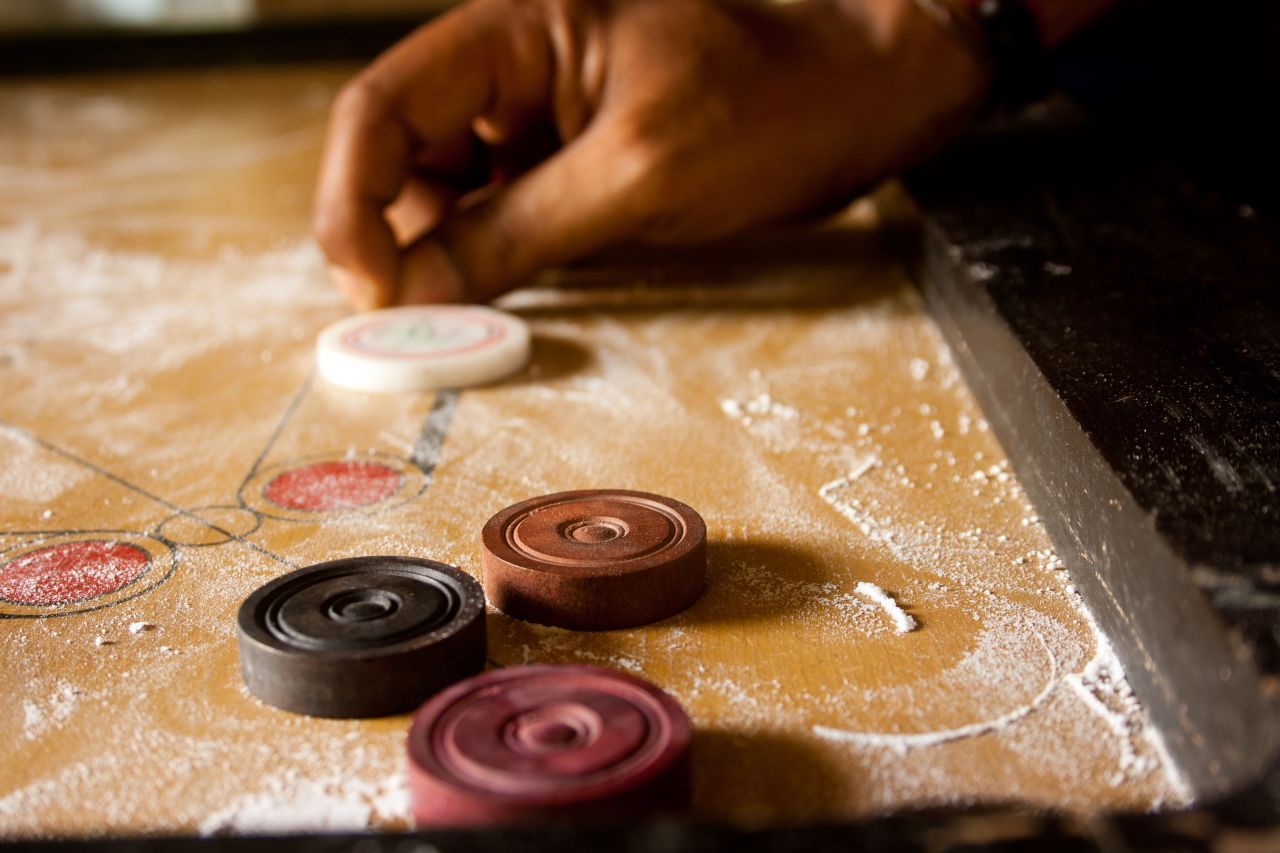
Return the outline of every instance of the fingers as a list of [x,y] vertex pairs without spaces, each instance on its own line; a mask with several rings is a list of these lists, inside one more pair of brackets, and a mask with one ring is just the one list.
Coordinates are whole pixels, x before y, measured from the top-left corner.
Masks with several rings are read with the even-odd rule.
[[378,103],[380,97],[360,84],[361,88],[347,87],[334,107],[325,148],[315,204],[314,229],[317,240],[329,260],[334,278],[349,300],[361,308],[377,307],[390,301],[398,271],[398,252],[393,233],[383,215],[383,209],[397,196],[407,173],[410,143],[404,128]]
[[405,181],[395,201],[385,209],[384,215],[392,230],[397,247],[402,247],[412,242],[434,227],[443,218],[450,206],[463,194],[463,190],[453,184],[426,178],[411,177]]
[[653,173],[642,148],[619,139],[613,125],[602,123],[592,127],[561,151],[486,200],[464,210],[456,210],[431,234],[409,247],[404,256],[397,301],[405,304],[490,300],[516,286],[541,269],[561,263],[642,230],[647,215],[644,181]]
[[[530,36],[501,17],[498,3],[488,2],[461,7],[414,33],[380,58],[340,92],[331,115],[316,196],[314,230],[341,290],[361,309],[387,305],[394,297],[402,263],[395,232],[385,213],[404,192],[416,160],[430,157],[433,147],[447,146],[469,133],[475,119],[500,105],[506,122],[534,110],[538,80],[508,83],[516,59],[530,50]],[[406,203],[420,220],[425,210],[443,210],[454,200],[447,190],[434,194],[429,181],[410,188]]]

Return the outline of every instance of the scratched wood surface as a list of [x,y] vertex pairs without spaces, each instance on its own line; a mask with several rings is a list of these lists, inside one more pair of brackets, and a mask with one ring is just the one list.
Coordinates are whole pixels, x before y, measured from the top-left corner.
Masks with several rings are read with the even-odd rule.
[[[370,396],[324,388],[311,374],[314,335],[345,312],[307,235],[308,209],[326,108],[347,67],[8,82],[0,86],[0,611],[0,736],[9,747],[0,767],[0,837],[404,825],[402,746],[407,716],[360,722],[307,719],[261,705],[242,689],[235,646],[234,612],[251,589],[293,567],[362,553],[418,554],[479,572],[478,530],[502,506],[546,491],[611,486],[669,493],[699,509],[709,525],[710,589],[690,611],[644,629],[578,635],[489,614],[491,664],[574,660],[631,670],[672,691],[695,720],[695,815],[752,824],[828,820],[938,802],[1014,802],[1073,809],[1148,808],[1179,799],[1178,780],[1062,572],[1039,523],[883,237],[876,206],[865,201],[823,232],[776,234],[680,256],[634,253],[551,276],[502,303],[529,321],[536,335],[532,365],[508,382],[459,394]],[[320,462],[391,473],[393,487],[345,510],[290,509],[266,497],[275,477]],[[902,633],[876,591],[897,602],[918,625]]]

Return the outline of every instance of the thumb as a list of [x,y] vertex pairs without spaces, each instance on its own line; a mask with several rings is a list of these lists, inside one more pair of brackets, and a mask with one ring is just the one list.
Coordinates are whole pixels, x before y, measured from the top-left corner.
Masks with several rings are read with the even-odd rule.
[[565,262],[641,231],[648,218],[645,189],[652,174],[652,159],[642,146],[601,125],[595,125],[547,160],[477,205],[452,213],[436,229],[407,248],[402,261],[397,302],[402,304],[489,301],[521,284],[538,271]]

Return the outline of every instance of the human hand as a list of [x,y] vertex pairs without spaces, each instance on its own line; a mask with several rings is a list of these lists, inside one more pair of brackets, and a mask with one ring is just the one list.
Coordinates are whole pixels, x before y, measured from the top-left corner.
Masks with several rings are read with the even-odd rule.
[[919,159],[946,140],[980,102],[986,83],[982,62],[910,0],[802,0],[782,6],[723,0],[472,0],[413,33],[370,65],[340,91],[331,116],[316,200],[314,231],[339,286],[355,306],[490,300],[540,271],[620,240],[690,244],[826,208]]

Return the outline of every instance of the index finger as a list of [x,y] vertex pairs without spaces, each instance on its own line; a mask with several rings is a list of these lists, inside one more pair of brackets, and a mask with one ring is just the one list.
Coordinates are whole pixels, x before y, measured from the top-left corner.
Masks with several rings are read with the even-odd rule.
[[387,304],[394,298],[399,266],[399,248],[384,211],[396,199],[407,179],[415,152],[468,131],[472,122],[491,103],[496,64],[493,57],[497,21],[484,3],[459,8],[414,32],[344,86],[336,99],[328,127],[315,202],[314,231],[320,247],[341,277],[348,279],[347,293],[364,308]]

